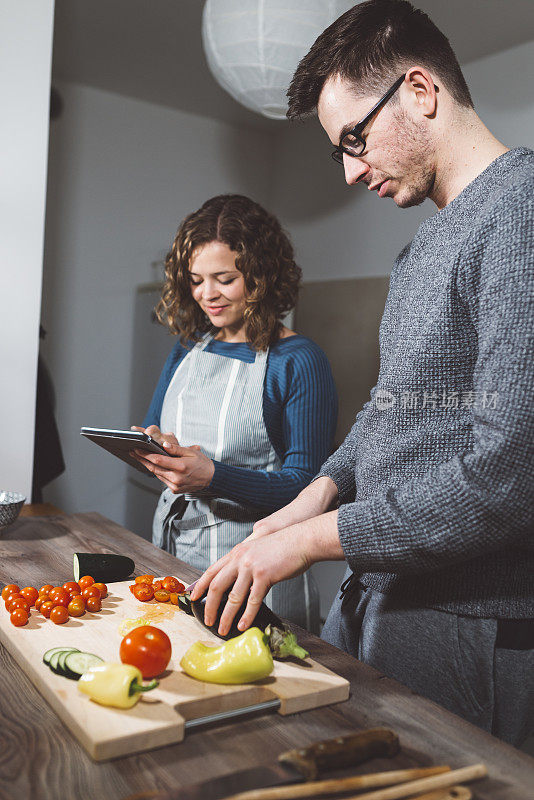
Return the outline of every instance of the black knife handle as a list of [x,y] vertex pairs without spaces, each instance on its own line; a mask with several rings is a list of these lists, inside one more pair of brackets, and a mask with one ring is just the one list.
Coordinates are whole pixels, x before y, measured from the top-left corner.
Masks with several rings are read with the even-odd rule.
[[320,773],[331,770],[354,766],[375,757],[393,757],[399,752],[399,741],[397,736],[393,731],[383,728],[374,728],[343,736],[317,742],[307,747],[295,749],[282,753],[278,758],[282,763],[291,765],[307,780],[315,780]]

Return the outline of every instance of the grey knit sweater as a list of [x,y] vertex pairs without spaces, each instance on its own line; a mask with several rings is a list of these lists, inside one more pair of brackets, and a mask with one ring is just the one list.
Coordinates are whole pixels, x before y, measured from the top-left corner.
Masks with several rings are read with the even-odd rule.
[[380,331],[380,371],[377,384],[343,444],[323,466],[319,474],[329,476],[339,488],[338,534],[348,563],[363,584],[408,601],[471,616],[514,618],[534,616],[534,157],[532,149],[516,148],[499,157],[446,207],[426,220],[395,262]]

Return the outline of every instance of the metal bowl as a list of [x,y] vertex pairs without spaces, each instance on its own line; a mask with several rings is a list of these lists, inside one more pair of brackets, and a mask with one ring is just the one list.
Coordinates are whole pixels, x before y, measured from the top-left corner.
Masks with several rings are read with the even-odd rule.
[[14,522],[17,518],[25,501],[25,496],[17,492],[5,491],[0,491],[0,528],[4,528]]

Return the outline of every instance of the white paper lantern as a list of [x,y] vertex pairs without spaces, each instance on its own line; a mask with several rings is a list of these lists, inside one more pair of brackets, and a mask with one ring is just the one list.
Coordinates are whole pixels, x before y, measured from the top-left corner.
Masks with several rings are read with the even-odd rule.
[[286,92],[298,63],[322,31],[344,12],[356,4],[359,0],[206,0],[203,13],[202,32],[203,45],[211,72],[220,85],[241,104],[272,119],[285,119],[287,104]]

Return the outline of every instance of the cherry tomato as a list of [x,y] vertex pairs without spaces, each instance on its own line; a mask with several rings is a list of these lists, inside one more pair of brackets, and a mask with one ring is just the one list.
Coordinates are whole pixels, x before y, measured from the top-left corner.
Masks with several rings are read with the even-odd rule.
[[44,584],[39,590],[39,594],[48,596],[49,592],[54,588],[53,585],[49,584]]
[[70,602],[67,608],[69,615],[73,617],[79,617],[85,614],[86,606],[85,601],[81,595],[76,595]]
[[163,584],[163,579],[158,579],[153,582],[153,587],[154,591],[157,591],[161,589]]
[[163,588],[169,592],[180,592],[184,591],[185,587],[183,584],[174,577],[168,575],[163,581]]
[[87,587],[82,590],[82,597],[87,601],[91,597],[98,597],[100,600],[100,590],[94,585],[92,585]]
[[81,593],[80,587],[78,583],[74,581],[69,581],[64,583],[62,588],[66,590],[70,595],[77,595]]
[[51,609],[50,616],[51,621],[57,624],[62,624],[66,622],[69,618],[69,613],[66,607],[62,605],[56,605]]
[[99,582],[92,585],[97,588],[99,589],[101,599],[103,599],[108,596],[108,592],[106,584]]
[[35,602],[35,607],[37,611],[39,611],[42,605],[46,600],[46,598],[42,596],[39,596]]
[[172,652],[171,642],[166,633],[154,626],[141,626],[129,632],[122,640],[119,653],[122,662],[136,666],[141,672],[145,679],[152,678],[162,673],[166,668],[170,660]]
[[9,609],[8,610],[10,614],[17,608],[22,608],[26,610],[29,615],[30,611],[30,605],[27,600],[23,597],[16,597],[11,600]]
[[95,582],[93,577],[87,575],[82,577],[78,580],[78,582],[79,586],[82,590],[87,587],[92,585]]
[[86,607],[87,611],[92,612],[96,612],[100,611],[102,606],[100,597],[94,596],[90,596],[86,601]]
[[41,605],[40,609],[40,613],[46,618],[50,618],[51,612],[54,607],[55,607],[54,602],[49,600],[45,600]]
[[12,593],[18,593],[20,592],[20,588],[18,585],[14,584],[7,584],[2,590],[2,594],[1,592],[2,599],[6,600],[9,594]]
[[5,601],[5,607],[9,614],[10,612],[11,614],[11,606],[12,602],[16,599],[24,599],[20,593],[12,593],[8,595]]
[[139,583],[134,586],[133,591],[134,596],[141,602],[145,602],[151,600],[154,596],[154,591],[151,585]]
[[154,593],[154,599],[158,601],[159,602],[168,602],[170,598],[170,593],[164,589],[160,589]]
[[170,603],[175,605],[179,605],[179,593],[170,593]]
[[135,577],[135,583],[146,584],[150,585],[152,584],[154,579],[154,575],[146,574],[148,575],[143,575]]
[[134,583],[134,584],[129,585],[129,588],[132,593],[134,593],[135,587],[136,589],[137,584]]
[[21,595],[29,601],[30,606],[34,605],[39,595],[37,589],[31,586],[27,586],[20,591]]
[[27,624],[29,618],[29,614],[25,609],[21,608],[17,608],[10,614],[10,620],[13,625],[18,627],[23,626]]
[[70,600],[70,596],[68,592],[62,587],[54,587],[49,594],[49,598],[56,606],[61,605],[67,607]]

